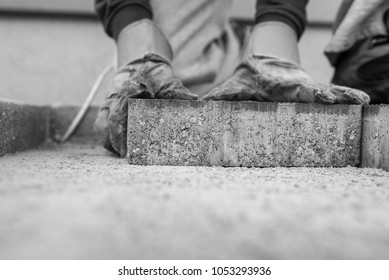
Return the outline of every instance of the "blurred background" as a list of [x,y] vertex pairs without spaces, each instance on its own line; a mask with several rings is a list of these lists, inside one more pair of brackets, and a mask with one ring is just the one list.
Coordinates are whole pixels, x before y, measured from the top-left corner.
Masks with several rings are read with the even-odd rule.
[[[78,105],[82,103],[100,72],[113,60],[114,42],[106,36],[100,23],[94,13],[94,0],[0,0],[0,97],[9,98],[31,104],[43,105],[50,104],[65,104]],[[338,8],[341,4],[341,0],[324,1],[320,0],[311,0],[308,9],[309,25],[300,42],[300,53],[303,67],[312,75],[315,80],[325,82],[331,80],[332,70],[324,55],[323,51],[331,36],[332,26]],[[255,0],[235,0],[231,11],[233,20],[248,23],[253,21],[254,14]],[[102,103],[109,78],[108,76],[93,104],[98,105]]]

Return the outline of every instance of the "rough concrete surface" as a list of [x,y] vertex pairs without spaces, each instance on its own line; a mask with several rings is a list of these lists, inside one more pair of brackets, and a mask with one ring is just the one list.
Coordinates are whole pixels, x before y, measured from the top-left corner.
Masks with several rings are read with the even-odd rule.
[[9,153],[13,153],[35,147],[41,144],[46,140],[48,123],[49,107],[41,107],[15,103],[12,101],[8,101],[4,99],[0,99],[0,156]]
[[362,107],[354,105],[330,105],[291,103],[237,102],[221,101],[207,101],[161,100],[130,99],[128,109],[128,158],[130,164],[153,165],[235,166],[259,166],[263,167],[274,166],[355,166],[359,163],[360,149]]
[[377,169],[337,168],[243,168],[132,166],[124,160],[112,156],[99,147],[73,144],[61,146],[49,146],[0,158],[0,259],[242,259],[389,259],[389,173]]
[[380,168],[389,171],[389,105],[372,105],[364,107],[363,112],[363,123],[362,128],[363,132],[361,154],[361,164],[363,167]]

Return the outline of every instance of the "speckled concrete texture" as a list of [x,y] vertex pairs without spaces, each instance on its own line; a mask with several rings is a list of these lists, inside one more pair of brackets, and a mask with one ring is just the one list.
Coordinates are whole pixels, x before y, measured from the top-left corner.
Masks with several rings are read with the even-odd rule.
[[380,168],[389,171],[389,105],[372,105],[364,107],[363,112],[363,127],[362,125],[363,132],[361,153],[361,164],[363,167]]
[[0,156],[9,153],[13,153],[35,147],[41,144],[46,140],[48,123],[49,107],[41,107],[15,103],[15,102],[3,99],[0,99]]
[[49,146],[0,158],[0,259],[250,259],[389,259],[389,173],[377,169],[337,168],[244,168],[132,166],[124,160],[112,156],[99,147],[73,144],[61,146]]
[[143,99],[130,99],[128,109],[128,158],[130,164],[152,165],[227,166],[265,167],[274,166],[355,166],[359,163],[360,149],[362,107],[354,105],[330,105],[291,103],[237,102],[221,101],[147,100]]

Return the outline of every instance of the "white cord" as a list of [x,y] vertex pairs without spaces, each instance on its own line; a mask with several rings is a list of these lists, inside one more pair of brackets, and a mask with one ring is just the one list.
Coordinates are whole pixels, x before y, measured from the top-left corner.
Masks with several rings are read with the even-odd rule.
[[97,92],[106,76],[113,70],[116,72],[118,65],[118,53],[116,47],[114,49],[114,59],[113,63],[107,66],[100,74],[93,85],[91,90],[74,119],[65,133],[62,137],[55,136],[55,141],[62,143],[68,141],[75,131],[84,118],[93,100],[97,93]]
[[110,64],[102,71],[96,80],[90,92],[82,105],[82,106],[75,117],[67,130],[63,136],[56,139],[55,140],[61,143],[63,143],[70,139],[74,132],[77,128],[85,116],[100,86],[104,79],[108,74],[114,67],[114,65]]

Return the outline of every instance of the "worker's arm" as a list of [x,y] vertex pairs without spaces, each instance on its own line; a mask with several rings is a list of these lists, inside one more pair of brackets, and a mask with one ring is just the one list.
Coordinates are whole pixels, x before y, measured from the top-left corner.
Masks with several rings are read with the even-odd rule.
[[102,23],[107,34],[111,37],[117,39],[120,32],[122,30],[127,26],[132,23],[144,19],[152,19],[153,15],[152,8],[148,0],[95,0],[95,8],[96,12]]
[[360,91],[328,84],[315,83],[299,64],[298,41],[305,27],[305,7],[308,1],[302,0],[257,0],[256,25],[244,49],[241,61],[233,76],[223,83],[217,86],[204,96],[203,100],[251,100],[277,102],[312,102],[332,104],[339,103],[366,104],[370,101],[368,95]]
[[169,42],[164,35],[151,20],[152,12],[148,1],[120,0],[96,0],[96,7],[108,35],[115,39],[118,57],[117,63],[119,68],[113,79],[108,97],[100,109],[95,124],[95,129],[105,148],[123,157],[126,156],[127,138],[127,128],[128,98],[188,99],[197,99],[196,95],[190,93],[174,75],[170,62],[173,56]]
[[[306,16],[306,6],[309,0],[257,0],[256,7],[255,22],[256,24],[255,35],[253,35],[254,42],[250,42],[255,45],[257,53],[268,54],[284,58],[294,62],[299,63],[298,41],[304,32],[307,21]],[[257,41],[261,38],[267,38],[264,40]]]
[[255,22],[256,24],[266,22],[281,22],[286,24],[292,28],[295,32],[295,33],[299,39],[304,31],[307,22],[306,15],[306,6],[309,0],[257,0],[256,7]]

